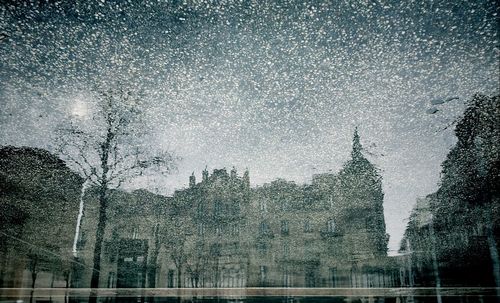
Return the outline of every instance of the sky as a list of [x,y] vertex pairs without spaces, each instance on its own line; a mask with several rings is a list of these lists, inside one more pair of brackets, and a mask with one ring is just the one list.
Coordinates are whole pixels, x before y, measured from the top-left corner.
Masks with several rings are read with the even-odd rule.
[[366,157],[378,167],[383,178],[385,215],[391,255],[397,251],[409,214],[417,199],[435,191],[439,183],[440,165],[454,142],[453,125],[474,93],[499,94],[499,12],[494,0],[472,1],[142,1],[52,1],[8,1],[0,6],[0,145],[34,146],[54,150],[54,130],[69,119],[87,119],[94,89],[121,86],[141,96],[146,114],[144,141],[151,146],[172,151],[182,158],[177,171],[166,178],[152,178],[131,183],[130,187],[144,187],[166,193],[185,187],[192,172],[200,179],[202,170],[236,166],[240,174],[248,167],[253,186],[281,178],[307,184],[315,173],[338,172],[349,158],[354,128],[358,127]]

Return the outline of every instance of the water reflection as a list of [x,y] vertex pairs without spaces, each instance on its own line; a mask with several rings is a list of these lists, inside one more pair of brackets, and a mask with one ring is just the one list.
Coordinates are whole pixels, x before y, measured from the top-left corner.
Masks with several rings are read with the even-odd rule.
[[[178,191],[169,197],[142,190],[132,192],[103,188],[101,183],[86,188],[84,179],[68,168],[62,160],[47,151],[33,148],[4,147],[0,149],[2,216],[0,235],[1,247],[1,287],[6,288],[30,288],[34,298],[38,288],[105,288],[114,289],[141,288],[202,289],[268,287],[310,288],[317,293],[322,289],[396,289],[400,287],[433,287],[432,295],[440,302],[448,296],[442,287],[492,287],[498,296],[500,279],[498,256],[499,218],[498,181],[499,98],[477,95],[471,101],[455,130],[458,140],[443,164],[442,182],[437,192],[419,200],[410,217],[399,255],[388,256],[383,203],[382,177],[379,171],[364,155],[360,135],[354,130],[351,157],[339,172],[314,175],[311,184],[300,185],[280,179],[261,186],[251,187],[249,170],[240,174],[234,169],[203,170],[199,183],[193,174],[189,179],[189,187]],[[77,237],[72,237],[76,221],[79,225]],[[400,297],[419,297],[407,292]],[[97,297],[90,295],[87,299],[92,303]],[[394,296],[381,292],[380,297]],[[244,290],[242,298],[250,297]],[[83,213],[79,208],[83,201]]]

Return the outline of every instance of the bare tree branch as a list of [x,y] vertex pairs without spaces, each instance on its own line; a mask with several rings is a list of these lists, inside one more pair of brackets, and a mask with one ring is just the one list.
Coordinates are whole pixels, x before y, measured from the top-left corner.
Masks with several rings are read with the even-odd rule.
[[[73,165],[82,175],[96,186],[99,200],[99,216],[96,231],[96,239],[93,258],[95,271],[92,275],[91,288],[96,288],[99,284],[100,261],[106,223],[106,212],[108,205],[108,191],[113,188],[119,188],[126,181],[134,178],[149,170],[162,174],[170,172],[176,159],[169,152],[163,152],[157,155],[151,156],[149,150],[138,147],[134,141],[138,136],[140,128],[133,122],[138,122],[139,108],[133,94],[120,88],[116,90],[97,91],[97,111],[92,119],[92,125],[85,125],[84,120],[79,123],[70,122],[64,127],[59,130],[59,152],[62,157]],[[91,298],[93,303],[96,298]],[[183,262],[181,258],[177,262]]]

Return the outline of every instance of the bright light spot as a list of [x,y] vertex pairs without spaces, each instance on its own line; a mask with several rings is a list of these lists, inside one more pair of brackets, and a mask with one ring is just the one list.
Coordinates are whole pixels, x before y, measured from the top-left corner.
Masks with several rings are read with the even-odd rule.
[[89,112],[87,103],[83,100],[79,98],[75,99],[75,100],[71,111],[72,115],[76,116],[80,118],[84,118],[87,117]]

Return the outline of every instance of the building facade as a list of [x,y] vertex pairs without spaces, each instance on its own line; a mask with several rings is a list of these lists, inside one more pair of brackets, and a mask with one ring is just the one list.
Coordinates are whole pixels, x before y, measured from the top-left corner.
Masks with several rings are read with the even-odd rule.
[[[363,155],[357,131],[354,136],[351,158],[338,174],[321,174],[313,176],[312,184],[300,185],[280,179],[251,189],[248,170],[241,177],[236,170],[216,169],[210,174],[205,168],[200,182],[196,181],[194,174],[189,178],[189,187],[175,192],[172,197],[167,198],[143,191],[130,193],[116,192],[111,200],[116,204],[109,213],[101,269],[101,287],[390,287],[399,285],[399,269],[387,255],[387,236],[385,230],[381,178],[376,169]],[[91,245],[96,207],[89,207],[82,230],[86,244],[80,247],[81,263],[90,264],[93,250]],[[90,278],[89,269],[82,268],[75,281],[81,288]]]

